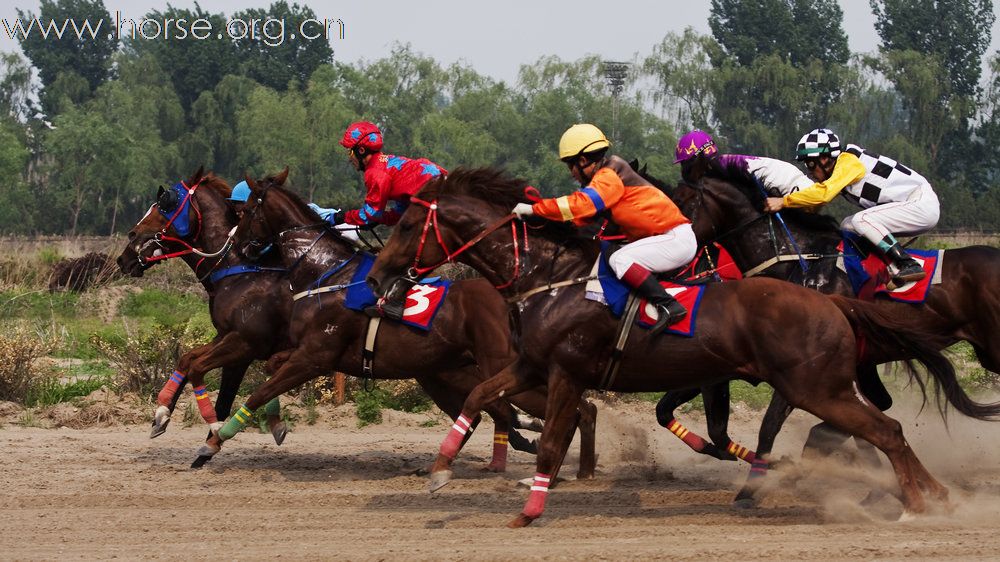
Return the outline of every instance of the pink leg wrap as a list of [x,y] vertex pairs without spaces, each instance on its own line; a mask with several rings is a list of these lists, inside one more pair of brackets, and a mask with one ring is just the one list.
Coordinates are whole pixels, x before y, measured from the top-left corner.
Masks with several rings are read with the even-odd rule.
[[206,423],[212,424],[217,422],[217,416],[214,408],[208,395],[204,385],[193,389],[198,407],[201,414]]
[[157,399],[158,404],[166,407],[170,407],[173,401],[173,397],[180,388],[185,379],[185,376],[177,371],[174,371],[171,375],[167,382],[158,394]]
[[540,517],[543,513],[551,478],[548,474],[536,473],[528,500],[522,512],[525,515],[532,518]]
[[[747,462],[753,465],[756,462],[757,458],[753,451],[734,442],[730,441],[727,447],[727,451],[738,458]],[[764,464],[766,471],[766,461]]]
[[471,420],[461,413],[453,425],[448,435],[442,444],[440,450],[440,454],[450,459],[454,459],[460,449],[466,434],[471,430]]
[[706,441],[701,437],[695,434],[679,423],[676,419],[673,419],[664,426],[679,438],[692,449],[697,452],[701,452],[706,447]]
[[494,435],[492,459],[490,466],[496,469],[501,470],[505,469],[506,465],[508,450],[508,433],[504,432],[495,432]]

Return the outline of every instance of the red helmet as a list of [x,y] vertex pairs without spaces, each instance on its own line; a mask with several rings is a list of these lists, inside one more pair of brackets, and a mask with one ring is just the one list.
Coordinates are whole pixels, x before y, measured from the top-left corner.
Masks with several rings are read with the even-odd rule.
[[370,122],[360,121],[351,124],[345,132],[340,144],[348,149],[352,149],[359,146],[364,148],[369,152],[378,152],[382,149],[383,145],[382,133],[376,125]]

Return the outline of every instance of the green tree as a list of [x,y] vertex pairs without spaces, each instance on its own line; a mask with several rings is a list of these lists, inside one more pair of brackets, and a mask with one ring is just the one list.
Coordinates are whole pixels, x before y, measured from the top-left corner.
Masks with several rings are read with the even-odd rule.
[[244,22],[260,22],[259,27],[244,29],[237,24],[233,31],[242,73],[259,83],[282,92],[294,81],[300,88],[305,86],[316,69],[333,61],[333,51],[325,34],[316,24],[311,22],[305,29],[309,37],[321,34],[315,39],[303,38],[300,28],[305,21],[317,19],[315,12],[307,6],[290,5],[284,0],[272,4],[266,9],[250,9],[236,13],[233,17]]
[[915,51],[920,53],[940,56],[945,76],[952,84],[953,94],[959,96],[973,96],[978,92],[982,58],[991,40],[991,27],[995,19],[992,0],[955,0],[951,1],[927,0],[869,0],[876,20],[875,27],[882,40],[882,47],[888,51]]
[[19,120],[25,121],[33,116],[34,112],[32,97],[35,91],[35,87],[32,83],[30,66],[18,53],[0,53],[0,114],[7,115]]
[[[826,63],[841,63],[846,61],[850,54],[842,25],[843,13],[836,0],[712,0],[709,21],[712,32],[727,57],[744,66],[749,65],[758,57],[772,55],[791,61],[795,65],[805,65],[812,59],[818,59]],[[716,57],[712,60],[716,66],[721,65],[725,59]]]
[[[22,50],[38,70],[42,84],[47,89],[55,83],[60,74],[70,72],[77,74],[86,81],[91,92],[108,78],[111,56],[117,48],[117,38],[107,26],[112,21],[102,0],[41,0],[37,23],[48,32],[44,35],[36,25],[30,34],[24,33],[18,38]],[[19,9],[17,12],[23,26],[27,27],[37,15]],[[53,115],[51,97],[43,92],[41,99],[42,107],[49,115]]]
[[162,21],[169,19],[176,21],[183,20],[189,28],[197,19],[207,20],[211,25],[212,33],[201,39],[189,32],[185,38],[173,28],[169,40],[147,40],[138,35],[126,42],[126,51],[138,57],[149,55],[155,58],[158,64],[166,73],[185,110],[189,109],[203,91],[212,90],[226,76],[237,72],[238,60],[236,47],[224,32],[219,36],[218,30],[225,30],[227,18],[221,13],[209,13],[195,3],[194,9],[183,9],[168,6],[164,11],[155,10],[145,15],[147,19]]

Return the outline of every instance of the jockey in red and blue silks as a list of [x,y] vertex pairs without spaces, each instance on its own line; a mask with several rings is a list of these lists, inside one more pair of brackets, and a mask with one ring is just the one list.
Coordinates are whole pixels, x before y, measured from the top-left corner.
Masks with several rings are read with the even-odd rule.
[[409,202],[410,197],[429,181],[446,173],[445,169],[424,158],[415,159],[381,153],[383,142],[382,134],[376,125],[369,122],[355,122],[348,127],[340,144],[349,150],[349,160],[355,168],[364,173],[364,180],[367,191],[364,204],[360,209],[351,210],[336,217],[345,223],[360,226],[373,226],[377,224],[393,225],[398,221]]

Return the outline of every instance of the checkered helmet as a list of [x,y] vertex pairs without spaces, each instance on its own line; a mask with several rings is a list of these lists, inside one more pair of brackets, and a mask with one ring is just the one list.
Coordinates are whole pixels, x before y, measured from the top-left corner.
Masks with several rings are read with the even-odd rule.
[[832,158],[838,157],[841,151],[841,146],[838,136],[831,130],[823,128],[819,128],[811,131],[802,137],[797,146],[796,155],[796,159],[801,161],[811,157],[815,157],[823,154],[827,154]]

